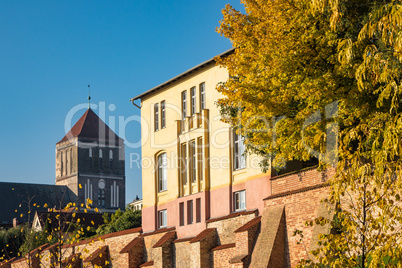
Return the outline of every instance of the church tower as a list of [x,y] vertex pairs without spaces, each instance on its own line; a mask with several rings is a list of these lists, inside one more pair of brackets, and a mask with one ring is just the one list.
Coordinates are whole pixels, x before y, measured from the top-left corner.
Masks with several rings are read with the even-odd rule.
[[78,203],[84,203],[87,198],[93,201],[93,207],[97,207],[103,211],[113,211],[119,208],[125,210],[125,163],[124,140],[119,137],[89,108],[72,128],[56,145],[56,185],[66,185],[76,194]]

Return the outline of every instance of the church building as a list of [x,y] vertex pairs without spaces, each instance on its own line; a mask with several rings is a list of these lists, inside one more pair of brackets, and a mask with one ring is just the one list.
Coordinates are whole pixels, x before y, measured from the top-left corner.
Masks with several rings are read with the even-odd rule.
[[97,207],[103,211],[113,211],[119,208],[125,210],[125,161],[124,140],[119,137],[89,108],[72,128],[56,145],[56,185],[66,185],[77,197],[77,203],[84,203],[88,198],[93,201],[93,207]]

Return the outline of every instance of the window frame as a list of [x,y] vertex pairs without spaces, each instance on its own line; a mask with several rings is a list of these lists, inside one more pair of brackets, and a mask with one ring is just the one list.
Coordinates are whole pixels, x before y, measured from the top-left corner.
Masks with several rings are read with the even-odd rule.
[[201,82],[203,83],[200,83],[199,87],[200,103],[200,111],[204,110],[205,108],[206,110],[206,103],[205,96],[206,98],[205,87],[205,82]]
[[193,200],[188,200],[187,203],[187,225],[193,224],[194,222],[194,215]]
[[182,119],[185,119],[187,116],[187,91],[183,91],[181,94],[182,100]]
[[157,170],[158,188],[158,192],[162,192],[167,191],[167,155],[165,151],[164,153],[160,153],[157,157]]
[[234,170],[240,170],[246,168],[246,164],[245,147],[244,142],[245,138],[240,134],[238,134],[233,129],[233,162],[234,162],[233,166]]
[[162,209],[164,210],[159,210],[158,213],[158,226],[159,230],[161,228],[166,228],[167,226],[167,209]]
[[161,129],[162,129],[166,128],[166,103],[164,99],[161,103]]
[[191,107],[191,111],[190,109],[191,115],[192,116],[197,112],[196,97],[196,88],[195,86],[191,88],[190,87]]
[[154,105],[154,132],[158,131],[159,129],[159,104],[157,103],[155,104]]
[[[247,206],[246,201],[246,190],[240,190],[242,191],[237,191],[233,193],[233,207],[235,212],[239,211],[243,211],[246,210]],[[243,207],[242,208],[242,203],[245,206]],[[237,206],[238,204],[238,208]]]
[[195,140],[191,140],[189,143],[189,149],[190,165],[190,176],[189,181],[190,179],[191,183],[195,183],[197,180],[197,159],[196,144]]

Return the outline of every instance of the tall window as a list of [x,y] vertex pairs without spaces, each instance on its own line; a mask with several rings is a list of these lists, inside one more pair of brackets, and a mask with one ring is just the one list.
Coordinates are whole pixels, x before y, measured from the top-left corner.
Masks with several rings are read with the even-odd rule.
[[202,138],[198,138],[198,146],[197,151],[198,157],[197,155],[198,161],[198,172],[199,180],[202,181],[203,179],[203,147]]
[[104,208],[105,206],[105,190],[103,189],[99,189],[98,194],[98,207]]
[[196,112],[196,87],[192,87],[190,90],[191,96],[191,115],[194,115]]
[[113,152],[111,149],[109,152],[109,166],[111,170],[113,167]]
[[155,104],[154,107],[154,131],[158,131],[159,129],[159,109],[158,104]]
[[70,153],[70,173],[73,173],[73,151],[71,148]]
[[182,181],[185,186],[187,183],[187,152],[186,143],[183,143],[181,146],[181,156],[182,156],[181,161],[181,165],[182,171],[181,169]]
[[246,209],[246,192],[247,191],[243,190],[234,193],[234,207],[235,211],[244,210]]
[[188,202],[187,200],[187,224],[192,224],[193,222],[193,200],[189,200]]
[[199,222],[201,222],[201,198],[197,198],[196,201],[196,220],[197,224]]
[[99,149],[99,167],[102,168],[103,166],[103,154],[102,149]]
[[246,167],[245,155],[244,154],[245,150],[244,141],[244,137],[240,134],[236,134],[235,131],[233,131],[234,135],[234,169],[236,170],[241,169]]
[[159,192],[168,190],[167,189],[167,157],[166,153],[164,153],[158,156],[158,178]]
[[64,169],[63,164],[64,166],[63,152],[61,152],[61,157],[60,155],[61,162],[60,160],[61,164],[61,176],[65,175],[62,173],[64,172],[63,167]]
[[92,169],[92,162],[93,164],[92,157],[92,148],[89,148],[89,165]]
[[184,226],[184,202],[180,202],[182,203],[179,203],[179,216],[180,218],[179,217],[180,224],[179,222],[180,226]]
[[158,227],[160,228],[167,227],[167,210],[165,209],[166,210],[162,210],[158,211]]
[[205,109],[206,105],[205,104],[206,100],[205,99],[206,95],[205,97],[205,84],[204,82],[200,84],[200,90],[199,88],[200,92],[199,90],[200,98],[200,110],[201,110]]
[[166,108],[165,101],[162,101],[161,104],[161,127],[162,129],[166,127]]
[[183,119],[187,117],[187,93],[188,92],[184,91],[182,93],[182,117]]
[[192,142],[191,140],[189,144],[190,148],[190,170],[191,182],[195,182],[196,180],[197,171],[196,158],[196,147],[194,139]]

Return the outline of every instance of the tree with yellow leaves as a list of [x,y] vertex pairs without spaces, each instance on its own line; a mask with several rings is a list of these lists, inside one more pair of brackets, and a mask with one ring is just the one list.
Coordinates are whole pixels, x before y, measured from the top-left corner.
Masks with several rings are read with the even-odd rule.
[[402,144],[402,5],[401,1],[381,0],[280,0],[276,1],[256,0],[244,0],[246,15],[227,5],[223,11],[223,18],[217,30],[220,34],[230,39],[236,49],[234,53],[218,60],[219,64],[227,68],[231,77],[217,88],[226,97],[218,101],[224,120],[231,123],[246,139],[246,150],[263,156],[262,167],[266,169],[291,160],[307,160],[314,156],[319,159],[321,167],[336,166],[336,175],[331,181],[331,193],[327,201],[336,208],[335,219],[316,219],[319,224],[329,223],[337,232],[322,235],[320,247],[312,253],[315,257],[301,264],[317,267],[378,267],[402,264],[401,240],[402,215],[400,197],[402,186],[401,162]]

